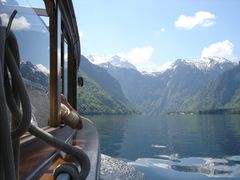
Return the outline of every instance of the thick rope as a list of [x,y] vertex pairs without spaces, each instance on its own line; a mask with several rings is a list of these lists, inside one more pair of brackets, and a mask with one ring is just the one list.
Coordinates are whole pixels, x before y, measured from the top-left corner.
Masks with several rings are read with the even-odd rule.
[[1,53],[0,60],[0,108],[0,115],[1,119],[0,124],[0,138],[1,150],[0,154],[1,162],[1,177],[3,177],[3,179],[15,180],[16,178],[15,167],[13,151],[10,126],[9,122],[9,118],[7,106],[7,102],[5,94],[4,85],[4,72],[5,54],[5,50],[6,32],[6,28],[0,26],[0,55]]

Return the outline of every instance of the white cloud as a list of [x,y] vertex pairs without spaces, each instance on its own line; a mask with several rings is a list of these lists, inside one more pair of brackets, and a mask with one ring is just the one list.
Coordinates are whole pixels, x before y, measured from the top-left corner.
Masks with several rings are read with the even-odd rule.
[[79,31],[79,34],[80,38],[83,38],[83,32]]
[[8,2],[5,0],[0,0],[1,2],[6,3]]
[[161,28],[160,31],[163,32],[165,31],[165,28]]
[[136,68],[141,72],[149,72],[147,73],[156,72],[160,72],[161,70],[158,65],[157,65],[153,63],[150,62],[147,64],[142,68]]
[[185,29],[189,30],[198,25],[202,26],[203,27],[207,27],[211,26],[215,24],[214,19],[215,21],[215,15],[209,12],[200,11],[196,13],[195,14],[194,16],[190,16],[180,15],[176,21],[175,20],[175,25],[176,27]]
[[[30,29],[31,25],[27,20],[25,17],[22,16],[18,18],[15,17],[13,20],[12,24],[11,29],[18,30],[26,29]],[[9,15],[4,13],[0,14],[0,15],[2,22],[2,24],[6,26],[8,24],[9,20]]]
[[159,29],[154,32],[154,35],[158,37],[163,33],[167,30],[166,29],[162,27],[162,28]]
[[136,66],[138,70],[142,71],[148,69],[151,65],[150,61],[154,51],[154,48],[150,46],[146,47],[140,48],[135,48],[130,51],[131,52],[123,53],[116,54],[125,59],[126,59],[131,63]]
[[229,58],[233,58],[233,52],[234,44],[228,40],[224,40],[226,41],[219,42],[212,44],[207,47],[203,48],[201,55],[201,57],[208,57],[213,56]]

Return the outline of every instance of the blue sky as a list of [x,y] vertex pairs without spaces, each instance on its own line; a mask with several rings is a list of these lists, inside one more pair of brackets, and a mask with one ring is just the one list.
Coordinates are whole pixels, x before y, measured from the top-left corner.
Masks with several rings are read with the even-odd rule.
[[73,0],[74,4],[81,38],[81,44],[82,54],[87,56],[91,54],[99,56],[111,56],[117,54],[125,58],[135,65],[139,70],[154,71],[160,70],[162,65],[172,62],[179,58],[199,58],[202,56],[222,56],[228,58],[235,59],[239,57],[240,51],[240,0],[143,0],[123,0],[119,1],[101,0]]

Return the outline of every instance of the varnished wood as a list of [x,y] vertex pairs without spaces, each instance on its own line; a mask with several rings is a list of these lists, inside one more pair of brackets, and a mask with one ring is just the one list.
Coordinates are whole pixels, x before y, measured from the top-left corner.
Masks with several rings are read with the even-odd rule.
[[58,46],[59,40],[58,36],[59,32],[57,32],[61,29],[58,29],[59,24],[58,20],[60,15],[57,7],[58,7],[56,3],[52,8],[50,12],[51,12],[50,19],[50,114],[49,125],[52,126],[58,126],[60,123],[60,118],[59,114],[60,104],[59,99],[60,101],[59,82],[59,77],[58,70],[59,72],[58,65],[59,67],[58,60]]
[[70,104],[76,109],[77,109],[77,73],[78,67],[80,63],[80,41],[78,32],[78,28],[76,22],[76,18],[73,10],[73,6],[71,1],[59,0],[59,6],[61,10],[62,14],[62,19],[64,22],[63,26],[64,30],[64,35],[68,42],[68,70],[69,68],[68,75],[68,97],[67,97]]
[[77,78],[76,65],[76,61],[75,63],[74,58],[71,52],[72,50],[70,46],[68,46],[68,68],[73,70],[70,71],[69,69],[68,74],[68,100],[71,105],[76,109],[77,109],[77,97],[76,93],[77,87]]
[[[31,138],[26,141],[25,142],[23,138],[20,148],[20,179],[30,179],[34,177],[36,178],[37,177],[42,174],[44,170],[51,166],[57,155],[57,150],[39,139],[32,136],[32,138],[28,137],[26,138]],[[66,140],[73,135],[74,132],[70,127],[66,126],[62,128],[58,128],[51,132],[51,134],[58,138],[63,140],[65,141]]]
[[53,172],[56,167],[65,162],[62,158],[58,158],[50,167],[39,179],[40,180],[53,180]]
[[90,160],[91,164],[90,172],[87,178],[87,180],[92,180],[101,178],[100,177],[100,151],[98,134],[94,125],[91,121],[83,117],[83,126],[84,128],[76,133],[74,137],[73,135],[73,145],[81,147],[83,151],[87,154]]
[[[25,160],[25,166],[21,166],[20,173],[21,179],[29,178],[46,180],[45,179],[53,180],[53,172],[56,167],[64,162],[70,159],[64,159],[53,149],[47,145],[38,141],[34,140],[33,144],[25,145],[25,147],[31,155],[28,162]],[[84,151],[88,156],[90,160],[91,164],[90,172],[87,178],[89,180],[99,179],[100,167],[100,155],[98,135],[93,123],[87,119],[83,118],[83,129],[76,131],[68,142],[70,144],[78,147]],[[54,135],[58,137],[66,138],[72,130],[69,132],[69,127],[64,127],[53,132]],[[33,171],[36,175],[34,177],[28,174],[29,171]],[[43,167],[41,169],[37,168],[38,165]],[[27,158],[27,153],[24,153],[25,158]],[[37,146],[37,148],[30,148],[33,146]],[[50,153],[56,153],[55,156]],[[44,163],[45,161],[49,161],[49,163]],[[36,168],[31,168],[32,165]]]

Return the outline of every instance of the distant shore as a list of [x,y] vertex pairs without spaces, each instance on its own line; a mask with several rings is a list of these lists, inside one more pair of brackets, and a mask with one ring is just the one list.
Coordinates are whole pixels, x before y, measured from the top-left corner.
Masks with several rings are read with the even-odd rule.
[[209,110],[192,111],[176,111],[165,113],[168,114],[172,114],[187,115],[203,114],[240,114],[240,110],[238,109],[211,109]]

